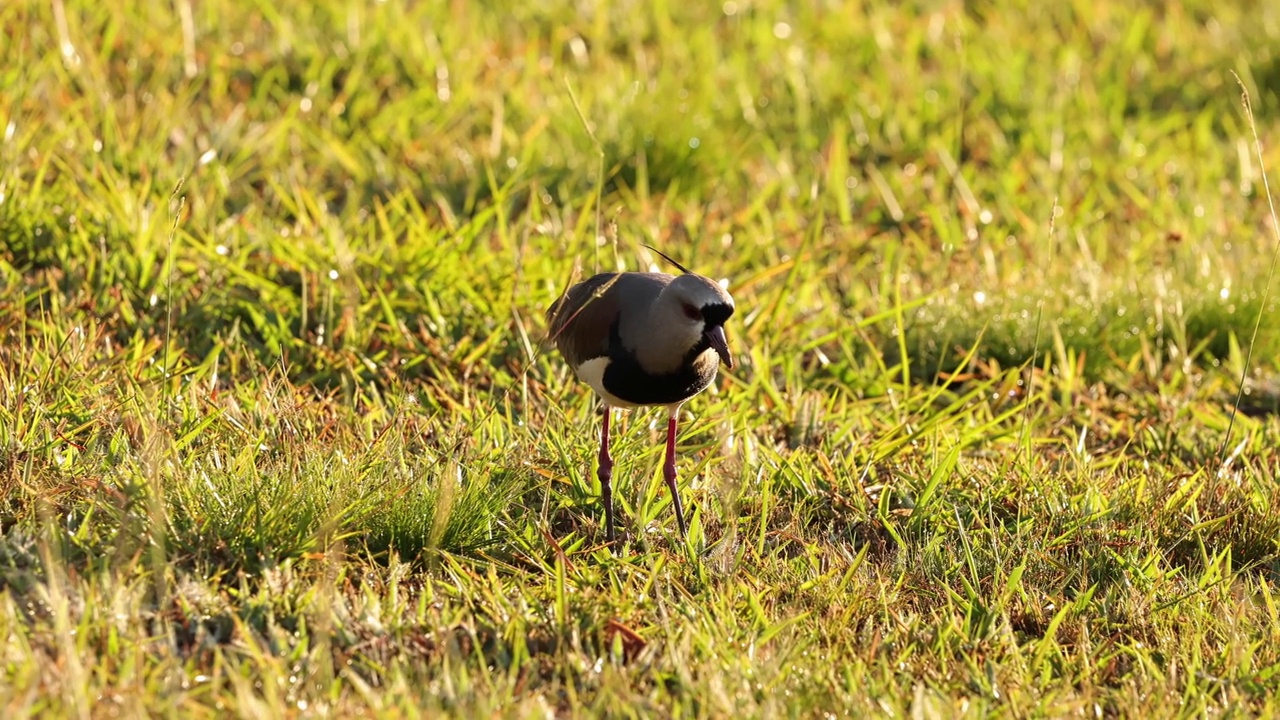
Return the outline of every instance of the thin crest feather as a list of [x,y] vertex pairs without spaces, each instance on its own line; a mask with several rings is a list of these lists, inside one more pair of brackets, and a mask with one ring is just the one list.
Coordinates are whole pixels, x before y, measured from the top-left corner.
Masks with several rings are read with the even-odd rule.
[[646,248],[659,255],[669,263],[677,268],[685,274],[695,274],[662,252],[651,246],[642,243],[641,245]]

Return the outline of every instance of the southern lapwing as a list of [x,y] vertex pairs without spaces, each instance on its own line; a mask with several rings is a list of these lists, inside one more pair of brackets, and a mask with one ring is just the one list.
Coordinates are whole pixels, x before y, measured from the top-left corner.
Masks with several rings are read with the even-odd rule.
[[685,274],[627,272],[599,274],[573,286],[547,310],[550,337],[579,379],[589,385],[603,401],[604,409],[598,465],[608,541],[615,540],[612,494],[612,459],[608,448],[611,408],[666,406],[668,417],[664,479],[670,491],[679,529],[683,538],[688,532],[676,483],[676,437],[677,415],[680,405],[712,384],[721,361],[729,368],[734,367],[723,325],[735,311],[733,299],[717,282],[691,272],[662,255]]

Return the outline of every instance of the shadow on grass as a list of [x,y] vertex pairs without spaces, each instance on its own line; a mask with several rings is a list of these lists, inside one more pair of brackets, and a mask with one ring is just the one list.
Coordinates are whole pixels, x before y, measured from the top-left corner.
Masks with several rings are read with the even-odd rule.
[[[968,351],[978,344],[976,359],[1009,368],[1050,357],[1059,365],[1064,351],[1077,359],[1084,381],[1105,380],[1106,373],[1144,356],[1158,358],[1160,367],[1177,368],[1174,360],[1189,357],[1193,367],[1215,367],[1229,361],[1249,340],[1262,303],[1257,296],[1227,304],[1214,297],[1191,302],[1176,325],[1171,320],[1157,326],[1152,319],[1155,315],[1138,300],[1108,302],[1095,307],[1078,307],[1060,311],[1047,307],[1041,319],[1034,304],[1025,301],[992,313],[951,306],[922,310],[910,322],[906,332],[906,352],[913,380],[935,382],[959,370]],[[1253,352],[1254,366],[1280,353],[1280,334],[1269,331],[1266,315]],[[902,363],[901,346],[886,328],[873,335],[888,365]],[[1274,412],[1276,403],[1270,384],[1262,383],[1244,411]],[[1273,299],[1268,316],[1277,310]]]

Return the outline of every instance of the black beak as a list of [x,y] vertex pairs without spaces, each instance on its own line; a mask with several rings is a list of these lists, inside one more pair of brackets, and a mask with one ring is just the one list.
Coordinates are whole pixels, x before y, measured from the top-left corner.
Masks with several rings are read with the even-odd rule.
[[706,330],[706,334],[710,342],[711,348],[714,349],[726,366],[731,369],[734,365],[733,359],[729,349],[726,335],[722,326],[717,325]]

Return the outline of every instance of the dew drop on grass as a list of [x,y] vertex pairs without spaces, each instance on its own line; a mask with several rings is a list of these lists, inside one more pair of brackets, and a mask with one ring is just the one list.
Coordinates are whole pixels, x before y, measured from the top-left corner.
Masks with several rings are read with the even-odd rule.
[[225,256],[229,254],[229,248],[224,245],[220,244],[215,247],[215,253],[221,256]]
[[335,269],[329,269],[328,276],[331,281],[335,281],[338,279],[339,275],[338,271]]

